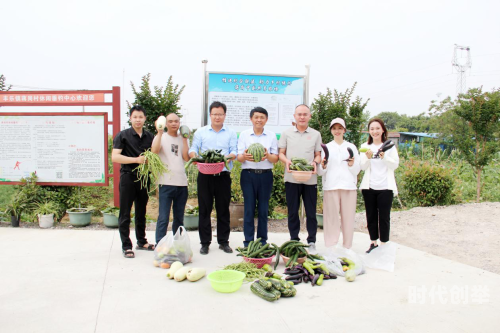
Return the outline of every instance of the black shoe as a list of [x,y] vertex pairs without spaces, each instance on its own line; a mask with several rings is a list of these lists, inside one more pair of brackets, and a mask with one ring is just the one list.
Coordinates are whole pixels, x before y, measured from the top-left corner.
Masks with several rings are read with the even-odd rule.
[[220,246],[219,244],[219,249],[223,250],[226,253],[233,253],[233,251],[231,247],[227,244],[221,244]]
[[201,249],[200,250],[200,254],[205,255],[207,255],[209,252],[209,245],[202,245]]
[[378,247],[378,245],[374,245],[372,242],[370,245],[370,248],[365,252],[368,253],[369,253],[373,250]]

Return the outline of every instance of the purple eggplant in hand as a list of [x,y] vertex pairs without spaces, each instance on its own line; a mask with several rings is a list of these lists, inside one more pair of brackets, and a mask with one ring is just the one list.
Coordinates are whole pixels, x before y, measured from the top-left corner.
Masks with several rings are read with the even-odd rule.
[[386,140],[379,149],[377,153],[373,156],[376,158],[379,157],[380,153],[388,150],[393,147],[394,147],[395,144],[390,140]]
[[326,145],[322,143],[321,146],[323,150],[325,155],[324,160],[325,158],[325,165],[327,164],[329,157],[329,153],[328,149]]
[[343,161],[348,161],[352,158],[354,157],[354,153],[350,147],[347,147],[347,150],[349,154],[349,158]]

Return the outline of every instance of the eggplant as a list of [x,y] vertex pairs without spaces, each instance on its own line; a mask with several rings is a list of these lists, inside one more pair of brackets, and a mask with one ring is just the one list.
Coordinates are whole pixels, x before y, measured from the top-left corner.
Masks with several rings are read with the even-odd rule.
[[289,270],[284,272],[285,275],[295,275],[301,273],[299,274],[303,273],[303,271],[299,269],[289,269]]
[[395,144],[390,140],[386,140],[379,149],[377,153],[373,156],[378,158],[381,152],[385,152],[395,146]]
[[396,145],[392,142],[391,142],[381,149],[382,152],[384,152],[390,149]]
[[[337,279],[337,276],[335,274],[331,273],[327,276],[329,276],[329,278],[333,279]],[[325,276],[326,278],[326,275]]]
[[314,286],[318,280],[320,276],[320,274],[315,274],[312,280],[311,281],[312,286]]
[[325,166],[328,162],[329,156],[329,152],[327,147],[326,145],[322,143],[321,146],[323,150],[325,155],[324,160],[325,158]]
[[265,277],[269,277],[269,278],[273,276],[273,273],[271,272],[266,272]]
[[291,282],[295,285],[296,285],[302,282],[302,278],[293,280],[288,280],[286,281]]
[[323,281],[324,280],[329,280],[330,278],[330,276],[328,275],[324,275]]
[[310,280],[308,275],[304,275],[303,278],[303,282],[307,283],[307,282],[311,281]]
[[302,279],[303,275],[302,273],[294,275],[290,275],[286,277],[285,276],[285,280],[288,280],[286,281],[291,280]]
[[348,161],[352,158],[354,157],[354,153],[350,147],[347,147],[347,150],[349,154],[349,158],[343,161]]

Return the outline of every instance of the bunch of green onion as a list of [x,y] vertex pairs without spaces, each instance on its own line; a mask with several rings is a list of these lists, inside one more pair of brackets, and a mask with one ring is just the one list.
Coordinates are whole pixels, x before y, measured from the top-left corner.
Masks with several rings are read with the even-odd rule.
[[157,182],[159,177],[164,173],[168,173],[169,171],[167,167],[161,160],[159,156],[148,149],[139,156],[145,156],[145,163],[138,165],[133,171],[137,171],[138,179],[141,183],[141,188],[147,188],[149,184],[148,194],[149,194],[156,190],[158,186]]

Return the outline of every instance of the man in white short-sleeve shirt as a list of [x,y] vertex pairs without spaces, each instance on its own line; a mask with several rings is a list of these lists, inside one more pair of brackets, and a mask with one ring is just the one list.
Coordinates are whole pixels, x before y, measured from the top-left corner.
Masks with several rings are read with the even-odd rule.
[[184,167],[184,162],[189,160],[188,151],[189,148],[188,139],[177,133],[180,126],[180,118],[174,113],[170,113],[166,118],[166,124],[167,132],[157,128],[157,134],[154,139],[150,150],[158,155],[169,171],[161,175],[158,180],[159,188],[159,214],[156,229],[156,241],[157,245],[166,234],[169,222],[170,210],[172,206],[173,209],[173,220],[172,231],[175,233],[179,227],[183,225],[184,211],[188,196],[187,182],[187,178]]
[[[268,118],[268,111],[261,107],[256,107],[250,111],[250,119],[253,125],[251,129],[245,130],[240,133],[238,144],[238,161],[242,162],[242,167],[240,183],[244,199],[244,247],[248,246],[249,242],[254,240],[254,236],[255,228],[254,223],[255,209],[257,205],[258,216],[257,235],[263,245],[267,243],[269,206],[269,202],[273,185],[273,164],[278,161],[278,148],[276,134],[273,132],[264,128]],[[255,161],[252,155],[248,153],[248,148],[255,143],[259,143],[264,147],[265,153],[260,161]]]

